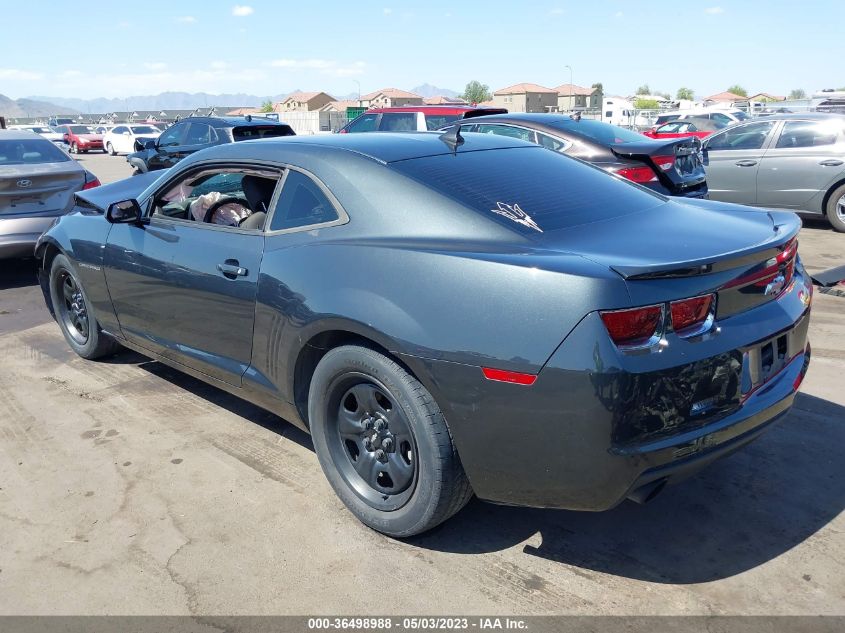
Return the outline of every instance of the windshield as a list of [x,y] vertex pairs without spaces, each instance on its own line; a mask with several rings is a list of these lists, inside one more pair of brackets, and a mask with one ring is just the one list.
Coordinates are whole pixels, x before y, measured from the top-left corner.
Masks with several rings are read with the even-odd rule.
[[80,125],[72,125],[68,127],[71,132],[75,134],[89,134],[93,131],[88,126]]
[[741,121],[746,120],[751,118],[748,114],[742,111],[736,111],[732,113],[737,120]]
[[644,140],[643,135],[628,129],[598,121],[584,119],[580,121],[569,120],[553,121],[550,125],[565,132],[570,132],[586,137],[604,145],[639,142]]
[[59,149],[50,141],[38,138],[23,140],[0,140],[0,166],[62,162],[72,160],[69,156]]
[[43,127],[31,127],[30,130],[36,133],[41,134],[46,133],[50,133],[51,131],[50,129]]
[[134,134],[158,134],[159,130],[150,126],[132,126],[131,129]]

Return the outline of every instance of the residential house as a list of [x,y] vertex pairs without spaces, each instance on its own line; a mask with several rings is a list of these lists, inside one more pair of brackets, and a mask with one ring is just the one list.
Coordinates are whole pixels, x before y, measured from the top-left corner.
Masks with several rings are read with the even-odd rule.
[[450,97],[439,95],[426,98],[423,101],[424,104],[429,105],[466,105],[467,101],[460,97]]
[[411,105],[423,105],[423,98],[416,94],[398,89],[394,88],[386,88],[361,96],[361,106],[369,108],[392,107],[397,107]]
[[278,103],[274,104],[274,111],[279,112],[302,111],[319,111],[326,105],[335,100],[332,96],[324,92],[306,92],[298,91],[288,95],[285,99]]
[[324,112],[329,111],[329,112],[333,111],[346,113],[348,108],[355,108],[359,107],[359,102],[356,100],[335,100],[337,101],[332,101],[323,106],[320,110]]
[[725,92],[718,93],[705,98],[703,101],[705,105],[717,105],[729,106],[736,103],[749,101],[748,97],[725,91]]
[[555,89],[557,92],[557,107],[560,112],[581,109],[597,110],[601,108],[603,96],[602,91],[596,88],[587,88],[572,84],[562,84]]
[[761,92],[747,98],[748,101],[765,102],[773,102],[784,101],[788,98],[784,96],[773,95],[768,93]]
[[242,107],[240,108],[234,109],[226,112],[226,116],[236,116],[257,115],[262,114],[261,109],[256,107]]
[[556,90],[530,83],[522,83],[500,89],[493,93],[493,104],[497,107],[503,107],[512,112],[546,112],[555,111],[558,106],[558,94]]

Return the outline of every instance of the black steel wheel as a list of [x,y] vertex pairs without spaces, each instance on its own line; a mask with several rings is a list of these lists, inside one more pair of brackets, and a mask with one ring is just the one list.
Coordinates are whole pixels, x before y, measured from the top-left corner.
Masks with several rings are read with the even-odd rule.
[[120,345],[102,331],[97,323],[90,301],[78,276],[68,258],[60,253],[53,260],[50,271],[49,286],[51,300],[55,317],[66,340],[72,349],[83,358],[92,359],[112,354],[120,349]]
[[308,413],[310,428],[321,467],[333,488],[345,505],[366,525],[391,536],[406,537],[431,529],[460,510],[473,495],[442,413],[426,388],[394,360],[375,350],[360,345],[347,345],[330,350],[320,361],[311,380]]

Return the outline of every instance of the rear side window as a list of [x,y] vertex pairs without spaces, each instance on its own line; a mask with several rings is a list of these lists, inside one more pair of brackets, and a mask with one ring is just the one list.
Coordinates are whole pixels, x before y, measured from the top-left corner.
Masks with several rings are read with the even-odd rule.
[[529,142],[535,142],[534,132],[524,128],[509,125],[489,124],[479,124],[476,130],[480,133],[492,134],[514,138]]
[[315,225],[333,221],[339,218],[337,211],[320,188],[311,178],[300,172],[291,170],[287,175],[272,217],[270,228],[271,231],[288,229]]
[[417,113],[412,112],[406,113],[383,113],[379,128],[380,131],[396,132],[417,131]]
[[834,124],[823,122],[795,121],[786,121],[777,144],[777,148],[797,148],[830,145],[835,144],[842,124],[838,122]]
[[63,162],[71,160],[69,156],[49,141],[36,138],[23,140],[0,140],[0,167],[10,165],[34,164]]
[[610,175],[601,170],[560,154],[537,147],[524,147],[441,155],[396,162],[390,167],[461,203],[487,218],[525,235],[539,237],[543,234],[581,224],[610,219],[637,212],[661,203],[663,198]]
[[748,124],[730,128],[716,135],[712,136],[707,144],[708,150],[753,150],[762,148],[774,124],[773,120]]
[[454,115],[436,114],[434,115],[426,115],[425,118],[426,126],[427,130],[437,130],[444,126],[454,122],[460,118],[459,115]]
[[235,141],[248,140],[252,139],[278,137],[295,135],[293,129],[286,125],[274,125],[270,126],[259,126],[237,127],[232,130],[233,137]]
[[346,131],[352,133],[375,131],[379,115],[375,113],[371,114],[363,114],[346,126]]
[[212,136],[213,132],[210,125],[203,123],[190,123],[184,143],[186,145],[198,145],[211,143],[216,136]]

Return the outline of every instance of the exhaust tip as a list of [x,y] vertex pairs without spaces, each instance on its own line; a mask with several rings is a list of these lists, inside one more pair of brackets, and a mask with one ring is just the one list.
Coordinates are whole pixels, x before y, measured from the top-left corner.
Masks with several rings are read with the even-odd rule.
[[632,501],[639,504],[646,504],[655,498],[665,487],[667,483],[667,479],[663,478],[646,484],[637,488],[630,493],[627,498]]

